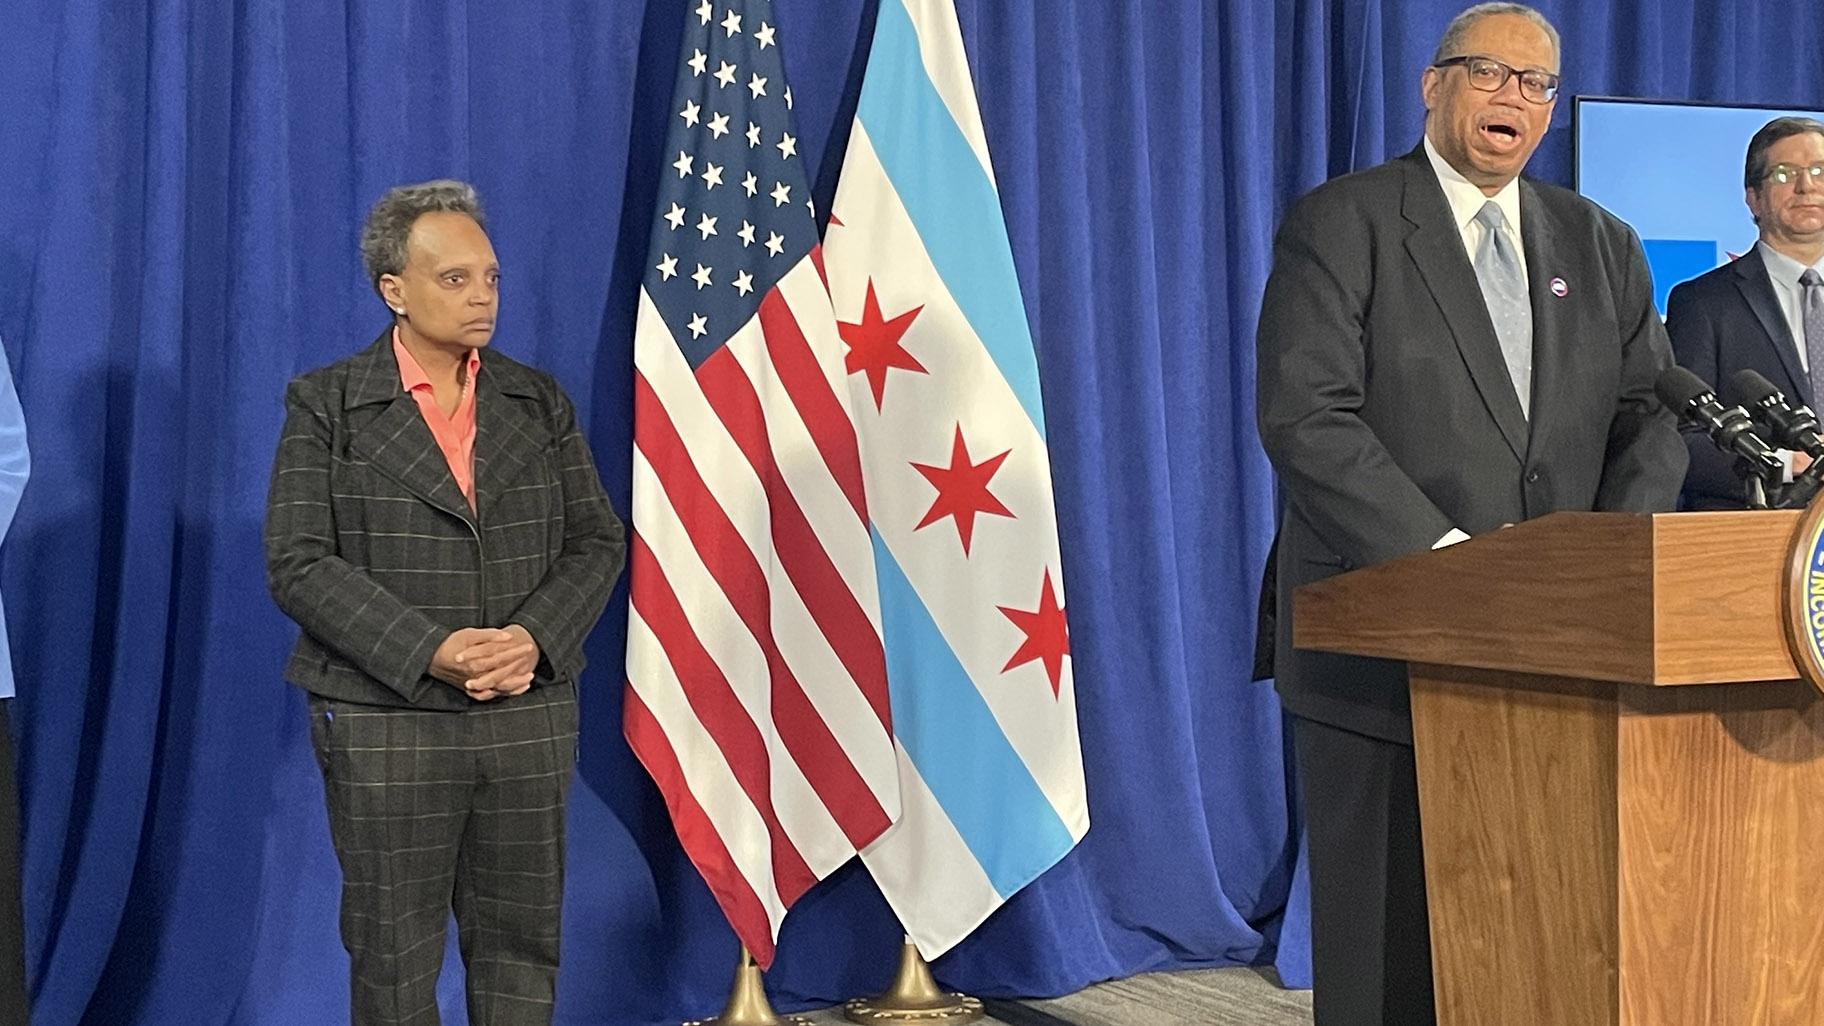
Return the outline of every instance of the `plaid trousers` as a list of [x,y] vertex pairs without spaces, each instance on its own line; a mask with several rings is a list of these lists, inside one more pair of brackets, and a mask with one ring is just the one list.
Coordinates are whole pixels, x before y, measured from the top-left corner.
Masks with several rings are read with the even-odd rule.
[[458,924],[470,1022],[476,1026],[548,1026],[552,1016],[563,884],[564,807],[575,758],[578,716],[574,685],[565,682],[472,706],[459,712],[374,706],[310,696],[311,737],[324,776],[332,839],[344,877],[339,927],[351,960],[351,1001],[353,1026],[437,1026],[436,984],[443,960],[447,921],[453,907]]

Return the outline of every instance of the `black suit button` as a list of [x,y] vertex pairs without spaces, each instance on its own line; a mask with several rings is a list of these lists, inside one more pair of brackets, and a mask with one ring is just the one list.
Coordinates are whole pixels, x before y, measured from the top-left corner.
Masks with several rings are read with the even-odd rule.
[[1525,480],[1530,484],[1538,482],[1540,475],[1537,470],[1532,470],[1527,473]]

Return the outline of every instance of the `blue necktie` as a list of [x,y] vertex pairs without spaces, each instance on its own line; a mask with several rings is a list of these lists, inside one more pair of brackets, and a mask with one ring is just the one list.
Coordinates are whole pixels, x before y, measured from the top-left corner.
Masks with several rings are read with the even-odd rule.
[[[1532,376],[1532,310],[1519,257],[1505,230],[1506,220],[1499,206],[1490,199],[1478,213],[1476,219],[1482,226],[1482,238],[1475,255],[1474,269],[1523,413],[1529,416]],[[1820,332],[1824,334],[1824,312],[1820,312]],[[1824,348],[1824,338],[1820,338],[1819,345]]]

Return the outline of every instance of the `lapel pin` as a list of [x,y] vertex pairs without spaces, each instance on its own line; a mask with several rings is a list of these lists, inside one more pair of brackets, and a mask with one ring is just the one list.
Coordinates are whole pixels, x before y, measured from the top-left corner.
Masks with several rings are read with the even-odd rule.
[[1559,277],[1554,277],[1550,279],[1549,286],[1550,290],[1554,296],[1561,298],[1565,297],[1568,293],[1569,289],[1567,284],[1563,278]]

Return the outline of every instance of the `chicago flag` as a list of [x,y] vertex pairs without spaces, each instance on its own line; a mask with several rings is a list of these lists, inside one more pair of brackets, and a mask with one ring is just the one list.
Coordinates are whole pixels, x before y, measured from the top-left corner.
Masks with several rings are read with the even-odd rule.
[[907,931],[928,959],[950,949],[1017,891],[1063,857],[1088,829],[1057,530],[1035,355],[954,7],[949,0],[881,0],[875,36],[825,241],[825,258],[857,423],[877,574],[901,802],[900,818],[861,854]]

